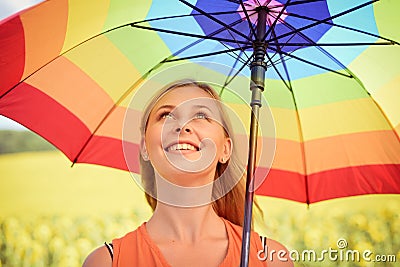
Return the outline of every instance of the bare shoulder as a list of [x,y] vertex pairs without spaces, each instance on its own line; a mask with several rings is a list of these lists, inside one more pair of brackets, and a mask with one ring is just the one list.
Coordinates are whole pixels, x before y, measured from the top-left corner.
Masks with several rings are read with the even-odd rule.
[[112,262],[110,254],[106,246],[102,246],[92,251],[85,260],[82,267],[110,267],[112,266]]
[[270,267],[293,267],[294,265],[291,259],[290,258],[289,252],[286,247],[277,241],[272,239],[267,238],[266,245],[268,249],[269,256],[267,259],[267,266]]

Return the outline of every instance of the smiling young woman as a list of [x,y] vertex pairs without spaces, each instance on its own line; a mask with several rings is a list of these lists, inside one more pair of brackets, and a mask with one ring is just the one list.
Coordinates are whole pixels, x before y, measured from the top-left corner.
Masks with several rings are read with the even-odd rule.
[[[240,262],[240,254],[245,191],[243,179],[245,172],[238,162],[230,121],[217,94],[209,85],[189,80],[176,82],[162,89],[150,102],[143,114],[141,128],[142,139],[140,160],[142,180],[148,202],[154,211],[152,217],[137,229],[121,238],[113,240],[112,245],[108,244],[97,249],[89,255],[84,263],[83,267],[100,266],[114,267],[121,266],[238,266]],[[264,248],[257,233],[253,232],[251,242],[250,266],[292,266],[291,261],[261,261],[257,256]],[[269,250],[286,250],[282,245],[268,238],[267,244]]]

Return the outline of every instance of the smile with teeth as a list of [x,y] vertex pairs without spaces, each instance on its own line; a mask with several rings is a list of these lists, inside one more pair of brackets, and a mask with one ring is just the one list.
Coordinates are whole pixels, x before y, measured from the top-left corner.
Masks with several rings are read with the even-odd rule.
[[190,144],[182,143],[184,144],[176,144],[169,146],[166,150],[167,152],[174,151],[188,150],[193,151],[199,151],[199,149],[194,146]]

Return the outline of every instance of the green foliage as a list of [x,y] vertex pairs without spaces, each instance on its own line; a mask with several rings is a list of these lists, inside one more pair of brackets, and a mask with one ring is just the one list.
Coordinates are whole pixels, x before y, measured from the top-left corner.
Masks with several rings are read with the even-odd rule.
[[29,131],[20,131],[4,130],[0,130],[0,154],[21,152],[28,151],[40,151],[55,150],[54,146],[41,137],[34,133]]

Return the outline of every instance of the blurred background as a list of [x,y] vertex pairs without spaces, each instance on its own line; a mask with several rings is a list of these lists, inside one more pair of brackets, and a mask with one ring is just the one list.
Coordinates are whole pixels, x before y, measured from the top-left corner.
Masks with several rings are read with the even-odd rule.
[[[134,229],[150,217],[151,212],[141,191],[129,173],[105,167],[85,164],[78,164],[73,166],[65,156],[41,138],[2,117],[3,122],[0,132],[0,200],[1,205],[0,220],[0,267],[31,266],[81,266],[85,257],[95,248]],[[300,253],[291,255],[295,260],[295,266],[397,266],[400,259],[400,197],[396,195],[371,195],[324,201],[310,206],[290,201],[265,197],[257,197],[264,212],[264,222],[257,222],[255,230],[261,234],[279,241],[289,249]],[[359,250],[360,259],[346,256],[346,251]],[[362,253],[368,250],[372,252],[368,262],[362,258]],[[322,256],[323,250],[337,250],[336,254]],[[347,242],[346,247],[338,247],[338,239]],[[374,261],[376,254],[380,256],[381,262]],[[309,253],[310,249],[314,251],[315,255]]]

